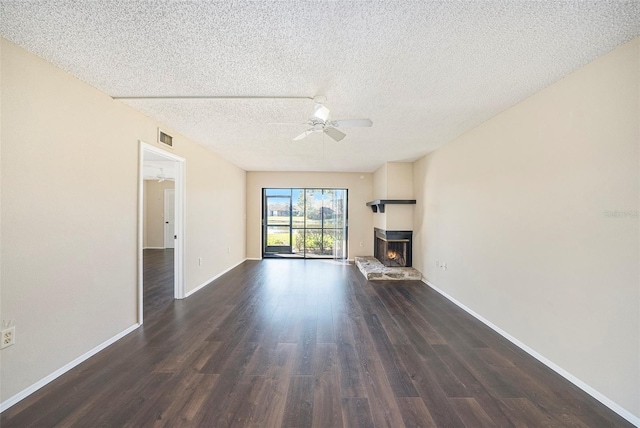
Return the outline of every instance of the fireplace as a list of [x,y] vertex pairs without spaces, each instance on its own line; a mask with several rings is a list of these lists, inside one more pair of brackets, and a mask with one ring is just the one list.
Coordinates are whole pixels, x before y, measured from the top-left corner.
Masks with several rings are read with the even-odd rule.
[[390,267],[412,267],[412,231],[386,231],[378,228],[374,228],[374,237],[375,241],[374,252],[374,257],[384,265]]

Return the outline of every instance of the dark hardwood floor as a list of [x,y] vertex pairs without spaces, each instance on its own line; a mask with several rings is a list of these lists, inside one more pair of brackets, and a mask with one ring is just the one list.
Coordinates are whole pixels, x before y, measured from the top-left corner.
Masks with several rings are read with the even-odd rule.
[[[143,326],[3,413],[1,427],[204,426],[291,427],[546,427],[623,427],[632,425],[419,282],[366,282],[354,266],[319,260],[265,260],[246,262],[187,299],[160,304],[162,292],[150,292],[147,304],[153,305]],[[159,274],[169,282],[169,275]]]
[[143,255],[143,317],[145,322],[159,315],[172,304],[174,297],[174,249],[145,249]]

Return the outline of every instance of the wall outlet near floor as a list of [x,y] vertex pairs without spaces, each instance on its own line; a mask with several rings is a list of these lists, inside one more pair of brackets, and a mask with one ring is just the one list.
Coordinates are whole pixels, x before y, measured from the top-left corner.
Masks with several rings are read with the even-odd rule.
[[1,340],[0,345],[0,349],[2,349],[15,344],[15,326],[2,330],[0,333]]
[[440,266],[439,260],[437,259],[436,258],[435,263],[436,267],[439,268]]
[[230,246],[228,247],[227,248],[228,253],[231,253],[231,247]]
[[198,266],[201,266],[202,264],[202,257],[198,257]]

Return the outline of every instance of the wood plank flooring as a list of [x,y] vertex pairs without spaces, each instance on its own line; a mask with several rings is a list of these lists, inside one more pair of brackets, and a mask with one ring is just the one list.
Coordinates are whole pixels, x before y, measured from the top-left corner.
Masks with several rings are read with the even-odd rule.
[[293,427],[630,427],[626,421],[419,282],[366,282],[354,266],[319,260],[249,260],[184,301],[171,300],[173,277],[165,269],[169,255],[149,254],[150,266],[166,289],[145,290],[145,325],[4,412],[0,418],[1,427]]
[[170,306],[174,299],[174,249],[145,249],[143,253],[143,314],[145,322],[159,314],[165,309]]

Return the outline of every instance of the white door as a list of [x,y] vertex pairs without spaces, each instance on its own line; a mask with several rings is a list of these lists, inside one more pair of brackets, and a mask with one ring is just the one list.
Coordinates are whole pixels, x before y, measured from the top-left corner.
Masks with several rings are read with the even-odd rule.
[[174,248],[175,246],[174,242],[175,230],[175,189],[165,189],[164,192],[164,248]]

